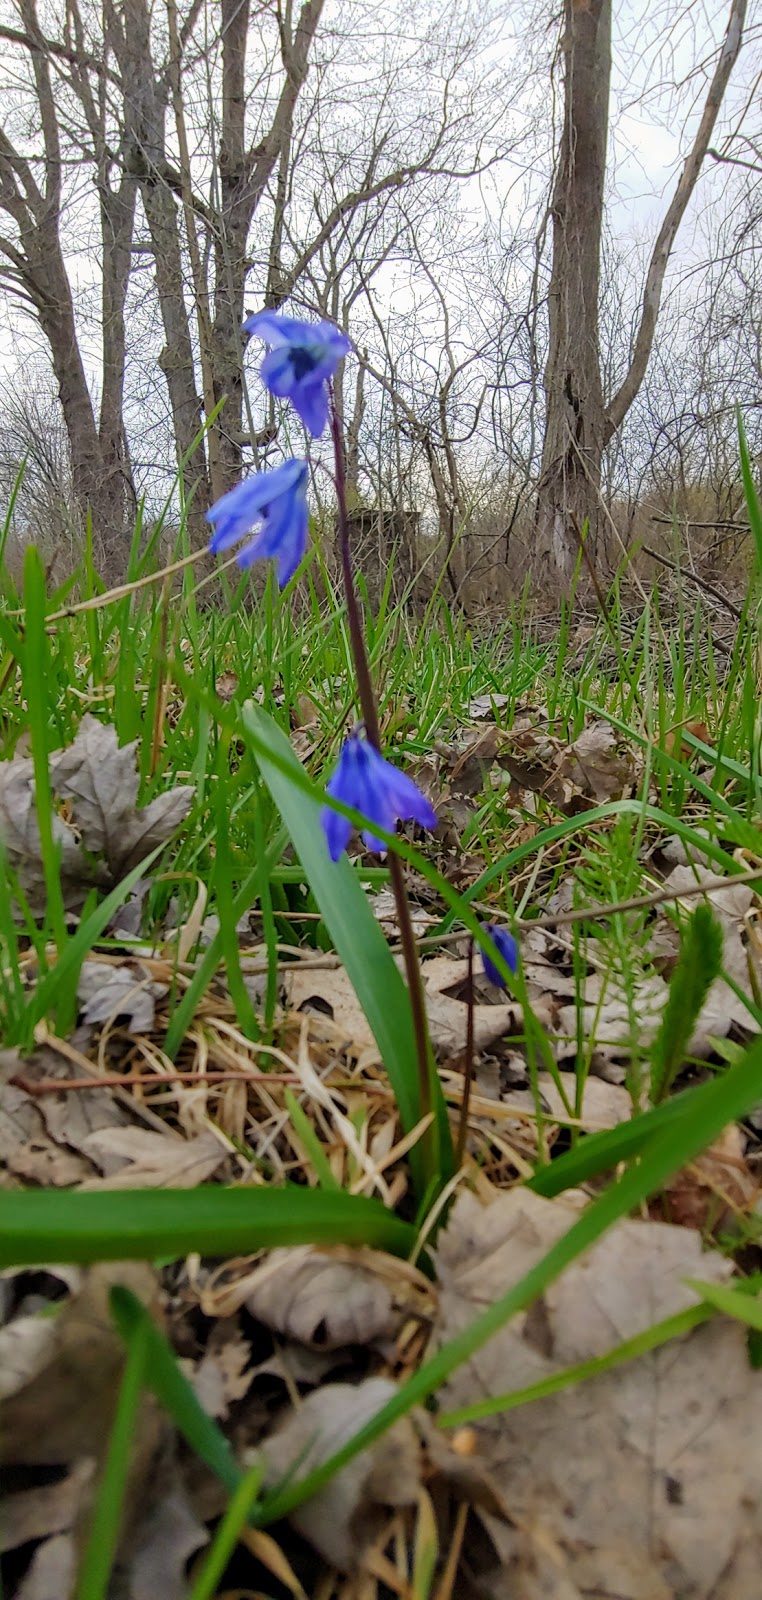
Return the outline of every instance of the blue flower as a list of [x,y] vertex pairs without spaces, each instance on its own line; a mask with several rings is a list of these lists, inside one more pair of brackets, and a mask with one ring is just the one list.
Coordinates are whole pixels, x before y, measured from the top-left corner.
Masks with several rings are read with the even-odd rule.
[[[387,832],[395,831],[398,820],[413,820],[423,827],[436,828],[437,816],[429,802],[411,779],[388,762],[359,732],[354,732],[345,742],[335,771],[325,788],[328,795],[357,810]],[[326,806],[320,816],[332,861],[337,861],[348,843],[352,830],[351,821]],[[386,845],[376,837],[371,829],[363,829],[362,837],[368,849],[378,852],[386,851]]]
[[260,337],[270,348],[261,366],[261,377],[269,391],[278,398],[290,400],[308,432],[317,438],[323,434],[328,420],[328,381],[333,377],[338,363],[352,348],[350,339],[329,321],[312,324],[265,310],[247,318],[243,325],[245,333]]
[[275,558],[278,562],[278,580],[281,588],[285,587],[303,558],[308,533],[308,511],[306,493],[308,466],[304,460],[289,460],[277,468],[250,477],[221,497],[206,514],[206,520],[216,525],[210,544],[211,553],[216,554],[227,550],[247,536],[258,523],[262,529],[237,555],[238,564],[246,569],[259,559]]
[[[508,930],[495,924],[482,924],[484,932],[489,936],[511,972],[516,972],[518,965],[518,945],[516,940]],[[506,985],[504,978],[488,955],[482,951],[482,962],[485,975],[490,982],[499,987],[505,989]]]

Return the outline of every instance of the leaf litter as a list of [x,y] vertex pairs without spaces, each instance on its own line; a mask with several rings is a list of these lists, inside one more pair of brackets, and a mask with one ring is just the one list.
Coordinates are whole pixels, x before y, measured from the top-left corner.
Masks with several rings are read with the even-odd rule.
[[[467,1186],[437,1243],[437,1282],[376,1252],[292,1249],[237,1263],[180,1263],[142,1281],[207,1411],[221,1420],[241,1462],[263,1458],[272,1483],[290,1463],[323,1460],[433,1350],[507,1289],[575,1217],[569,1196],[549,1203],[514,1185],[579,1127],[593,1132],[629,1117],[633,1095],[623,1085],[634,1051],[657,1026],[680,941],[665,911],[652,913],[627,986],[599,937],[587,934],[575,948],[562,920],[576,905],[566,877],[547,906],[559,926],[525,928],[521,947],[530,1000],[550,1036],[557,1070],[528,1081],[521,1005],[476,979],[476,1076],[469,1123]],[[452,1595],[568,1600],[620,1594],[627,1600],[750,1600],[760,1557],[760,1460],[750,1421],[757,1383],[738,1327],[721,1321],[587,1383],[456,1434],[453,1443],[417,1412],[291,1519],[307,1547],[287,1533],[246,1535],[249,1559],[298,1594],[350,1597],[407,1593],[419,1540],[438,1536],[442,1554],[456,1550]],[[5,1051],[0,1074],[0,1181],[91,1188],[243,1181],[317,1180],[291,1124],[284,1090],[297,1093],[340,1185],[408,1204],[395,1112],[375,1045],[345,974],[334,960],[296,951],[283,968],[270,1073],[256,1044],[242,1036],[223,977],[208,987],[176,1063],[163,1056],[172,966],[143,946],[139,955],[94,952],[81,974],[79,1024],[67,1059],[42,1037],[31,1061]],[[597,1355],[693,1299],[683,1277],[727,1278],[730,1263],[701,1244],[753,1217],[758,1198],[746,1131],[732,1127],[653,1203],[649,1217],[620,1226],[450,1381],[438,1404],[455,1409]],[[59,1477],[36,1490],[10,1489],[0,1519],[35,1532],[22,1560],[9,1548],[10,1593],[24,1600],[64,1600],[71,1586],[123,1357],[89,1273],[33,1309],[6,1297],[0,1344],[11,1389],[6,1438],[15,1466],[56,1462]],[[451,879],[465,869],[458,838],[490,789],[531,819],[535,796],[566,816],[632,789],[639,765],[602,722],[566,746],[530,716],[507,733],[483,723],[428,759],[453,808],[443,832]],[[186,1600],[195,1562],[226,1499],[149,1405],[141,1429],[113,1600]],[[68,903],[75,910],[93,882],[104,887],[124,870],[126,813],[110,828],[108,783],[128,783],[135,857],[170,832],[191,801],[181,788],[163,813],[138,812],[134,752],[90,717],[84,735],[51,763]],[[759,980],[754,892],[659,840],[650,879],[678,896],[704,883],[724,929],[726,974],[753,1000]],[[455,1116],[461,1101],[468,970],[463,943],[424,959],[424,978],[443,1087]],[[754,1016],[722,978],[712,987],[689,1048],[695,1064],[755,1031]],[[20,881],[43,894],[36,819],[21,803],[21,757],[0,786],[0,824],[14,805]],[[250,918],[238,924],[248,982],[267,964]],[[441,911],[421,884],[417,934],[435,928]],[[381,893],[375,910],[389,938],[397,936],[393,904]],[[82,1360],[72,1358],[70,1330],[84,1325]],[[575,1067],[581,1043],[588,1077],[580,1095]],[[183,983],[192,969],[187,940],[177,970]],[[92,1387],[83,1399],[81,1369],[91,1359]],[[486,718],[502,708],[496,698],[471,715]],[[161,1487],[145,1504],[146,1481]]]
[[[62,889],[66,910],[80,910],[93,886],[105,890],[116,885],[150,851],[168,839],[189,813],[195,790],[182,785],[166,790],[142,808],[138,807],[139,778],[136,769],[138,740],[119,748],[115,728],[86,713],[83,717],[72,745],[51,755],[49,766],[51,789],[58,805],[52,820],[54,842],[59,851]],[[0,836],[32,916],[43,915],[47,898],[35,798],[34,767],[31,758],[15,755],[10,761],[0,762]]]

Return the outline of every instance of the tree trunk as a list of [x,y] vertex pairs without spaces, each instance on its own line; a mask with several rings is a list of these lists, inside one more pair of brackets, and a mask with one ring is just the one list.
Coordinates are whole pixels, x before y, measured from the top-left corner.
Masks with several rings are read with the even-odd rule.
[[682,218],[694,191],[734,64],[741,49],[748,0],[731,0],[728,23],[697,129],[652,251],[628,369],[619,390],[607,401],[602,392],[598,306],[611,58],[611,0],[565,0],[564,69],[564,119],[552,205],[553,243],[549,309],[549,348],[545,376],[546,422],[536,506],[535,577],[557,592],[568,593],[585,524],[587,555],[595,562],[601,506],[600,486],[603,451],[621,427],[644,378],[654,340],[666,270]]
[[611,0],[565,0],[564,69],[564,119],[551,210],[553,234],[552,266],[549,299],[549,347],[545,374],[546,420],[536,514],[535,575],[558,590],[568,591],[577,556],[579,535],[587,521],[587,550],[594,561],[598,529],[598,509],[605,422],[600,363],[598,302],[611,64]]

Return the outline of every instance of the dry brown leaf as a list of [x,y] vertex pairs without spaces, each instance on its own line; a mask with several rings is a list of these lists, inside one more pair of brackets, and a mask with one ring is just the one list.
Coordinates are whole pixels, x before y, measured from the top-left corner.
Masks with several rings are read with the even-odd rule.
[[665,1218],[682,1226],[715,1233],[731,1225],[734,1217],[751,1211],[758,1196],[758,1185],[744,1157],[745,1143],[744,1136],[737,1125],[731,1124],[724,1130],[722,1135],[688,1167],[674,1177],[666,1186],[663,1204]]
[[[6,1082],[0,1085],[0,1162],[8,1174],[27,1183],[47,1187],[71,1187],[91,1176],[94,1170],[93,1164],[50,1137],[45,1129],[41,1105],[17,1085]],[[24,1064],[19,1059],[17,1063],[20,1069]]]
[[106,962],[89,960],[82,964],[77,990],[83,1024],[101,1024],[120,1018],[129,1030],[136,1033],[150,1033],[155,1019],[155,1001],[167,995],[168,986],[152,980],[148,969],[138,961],[113,965]]
[[234,1322],[222,1319],[215,1323],[202,1358],[190,1376],[194,1390],[205,1411],[216,1418],[223,1419],[227,1417],[231,1405],[242,1398],[250,1387],[254,1374],[251,1364],[252,1350],[250,1342],[244,1338]]
[[[632,1100],[626,1089],[596,1077],[588,1076],[584,1086],[583,1101],[579,1123],[582,1128],[589,1131],[612,1128],[629,1119],[632,1113]],[[568,1122],[569,1116],[558,1088],[549,1073],[538,1073],[538,1082],[544,1102],[551,1117],[556,1117],[562,1122]],[[573,1072],[561,1072],[559,1077],[569,1105],[574,1109],[577,1089],[577,1078]]]
[[54,1316],[39,1313],[15,1317],[0,1330],[0,1401],[4,1401],[18,1392],[36,1376],[50,1361],[57,1347],[58,1333]]
[[74,743],[51,758],[51,778],[55,793],[71,802],[73,817],[88,852],[105,856],[111,878],[117,882],[157,845],[168,839],[187,814],[195,797],[191,786],[176,787],[163,793],[142,809],[137,808],[139,781],[136,769],[137,740],[119,748],[115,728],[86,714],[81,721]]
[[331,1016],[338,1032],[364,1067],[378,1063],[380,1058],[375,1039],[348,976],[343,968],[301,971],[297,968],[285,974],[286,1004],[294,1010],[315,1010]]
[[94,1461],[89,1458],[76,1464],[68,1475],[59,1481],[41,1485],[9,1495],[0,1500],[0,1552],[59,1534],[69,1532],[72,1528],[93,1475]]
[[[418,1498],[420,1453],[413,1422],[406,1418],[393,1425],[382,1438],[338,1472],[322,1490],[292,1513],[290,1519],[298,1532],[308,1539],[330,1564],[349,1573],[361,1563],[364,1552],[385,1522],[388,1508],[414,1505]],[[396,1386],[388,1379],[374,1376],[355,1386],[347,1384],[329,1384],[311,1394],[262,1447],[266,1485],[273,1486],[290,1475],[298,1480],[331,1456],[396,1394]]]
[[193,1555],[208,1543],[209,1534],[192,1509],[175,1468],[164,1490],[149,1502],[145,1518],[140,1521],[133,1537],[123,1553],[123,1560],[127,1568],[125,1580],[126,1600],[187,1600],[189,1586],[186,1568]]
[[[465,997],[468,969],[468,962],[443,954],[424,961],[422,970],[432,1042],[439,1054],[451,1055],[465,1048],[467,1008]],[[473,1009],[475,1049],[486,1049],[503,1035],[522,1033],[522,1009],[516,1001],[494,1005],[476,1003]],[[537,1010],[543,1021],[548,1022],[547,1012],[543,1017],[541,1004]],[[452,990],[460,991],[462,998],[452,994]]]
[[404,1297],[396,1301],[388,1275],[373,1271],[370,1263],[342,1258],[308,1247],[273,1250],[248,1280],[248,1292],[244,1303],[251,1314],[267,1326],[300,1343],[329,1350],[352,1344],[364,1345],[395,1337],[405,1314]]
[[597,804],[622,795],[634,784],[637,769],[633,754],[621,747],[616,733],[609,723],[599,720],[591,723],[572,745],[566,746],[543,730],[513,731],[504,744],[499,757],[500,763],[520,787],[541,794],[564,812],[573,812],[586,803]]
[[0,1461],[39,1465],[68,1463],[88,1455],[98,1455],[107,1442],[124,1359],[124,1344],[115,1330],[108,1308],[108,1292],[114,1283],[126,1284],[157,1315],[159,1308],[156,1274],[141,1262],[103,1263],[84,1274],[81,1290],[64,1303],[52,1321],[57,1338],[47,1360],[16,1393],[4,1401],[0,1446]]
[[[395,898],[392,891],[385,889],[372,896],[370,902],[374,914],[387,937],[391,939],[399,939],[399,931]],[[411,903],[410,908],[411,923],[416,937],[421,938],[425,936],[429,929],[442,919],[438,916],[428,912],[424,908]]]
[[[192,787],[177,787],[162,794],[138,811],[137,804],[139,780],[135,765],[137,742],[118,748],[116,729],[86,713],[71,746],[50,756],[50,776],[53,793],[66,807],[65,813],[57,811],[53,818],[53,837],[60,851],[62,891],[67,909],[78,910],[93,886],[106,887],[117,882],[151,850],[168,838],[187,815],[195,795]],[[33,761],[16,755],[11,761],[0,763],[0,835],[33,915],[44,913],[46,898],[35,799]]]
[[[620,1368],[514,1412],[500,1414],[479,1426],[484,1459],[520,1529],[508,1529],[489,1519],[490,1533],[503,1553],[504,1568],[486,1594],[524,1600],[617,1596],[645,1600],[757,1600],[762,1552],[762,1440],[757,1423],[762,1377],[748,1366],[744,1330],[737,1324],[718,1320]],[[688,1230],[651,1222],[620,1221],[547,1292],[540,1302],[511,1322],[453,1376],[440,1396],[444,1409],[540,1380],[559,1369],[595,1356],[696,1301],[682,1281],[690,1275],[722,1282],[733,1268],[716,1253],[702,1253],[700,1238]],[[437,1249],[442,1301],[435,1342],[444,1344],[511,1286],[567,1228],[576,1215],[569,1205],[513,1190],[485,1209],[469,1194],[458,1199]]]
[[51,1537],[39,1546],[22,1581],[15,1594],[15,1600],[65,1600],[72,1593],[76,1569],[76,1545],[72,1535],[67,1533]]
[[476,697],[469,703],[468,716],[475,720],[488,717],[493,714],[495,710],[500,710],[510,702],[510,696],[504,693],[493,693]]
[[167,1135],[136,1127],[106,1129],[92,1133],[86,1141],[86,1147],[98,1160],[104,1155],[121,1158],[123,1164],[108,1178],[90,1178],[80,1185],[81,1189],[94,1190],[153,1187],[192,1188],[208,1180],[230,1154],[217,1135],[208,1129],[190,1140],[183,1140],[167,1130]]

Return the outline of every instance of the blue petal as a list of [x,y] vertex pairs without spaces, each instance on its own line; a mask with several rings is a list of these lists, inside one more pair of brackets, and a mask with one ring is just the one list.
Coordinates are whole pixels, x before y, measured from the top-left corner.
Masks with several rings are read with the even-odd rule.
[[331,357],[336,363],[353,350],[352,340],[334,323],[322,320],[315,331],[319,337],[321,344],[324,344]]
[[264,526],[259,536],[240,553],[238,560],[242,568],[247,568],[260,559],[276,559],[278,563],[278,579],[280,588],[284,588],[300,564],[305,552],[308,529],[308,510],[305,496],[301,487],[280,496],[269,506]]
[[268,496],[278,492],[277,483],[274,490],[272,481],[277,475],[277,468],[275,473],[261,473],[245,480],[222,496],[210,509],[206,514],[206,520],[211,523],[219,522],[226,526],[234,524],[240,525],[243,532],[255,522],[260,514],[262,505],[267,504]]
[[[413,818],[424,826],[437,826],[436,813],[414,783],[385,760],[366,739],[354,733],[344,743],[336,769],[327,786],[327,793],[360,812],[373,824],[389,833],[395,832],[398,820]],[[383,852],[387,846],[374,832],[372,826],[362,830],[362,838],[368,848],[376,852]]]
[[324,433],[328,420],[328,397],[325,380],[312,378],[293,384],[289,397],[306,429],[314,437],[320,437]]
[[[518,965],[518,944],[512,934],[506,929],[493,924],[483,924],[483,931],[489,936],[511,972],[516,972]],[[485,977],[496,986],[505,989],[506,985],[504,977],[487,954],[482,950],[482,961]]]
[[264,310],[248,317],[243,324],[243,329],[250,336],[258,337],[271,346],[278,346],[303,342],[306,335],[314,333],[314,325],[270,310]]
[[331,861],[337,862],[349,842],[352,830],[349,819],[325,806],[321,812],[320,820],[325,835]]
[[290,346],[281,346],[267,352],[263,360],[260,370],[261,379],[270,392],[278,398],[290,398],[295,381],[292,364]]
[[386,762],[389,772],[386,782],[388,795],[396,817],[400,820],[413,820],[420,826],[434,830],[438,824],[438,817],[430,802],[411,778]]

